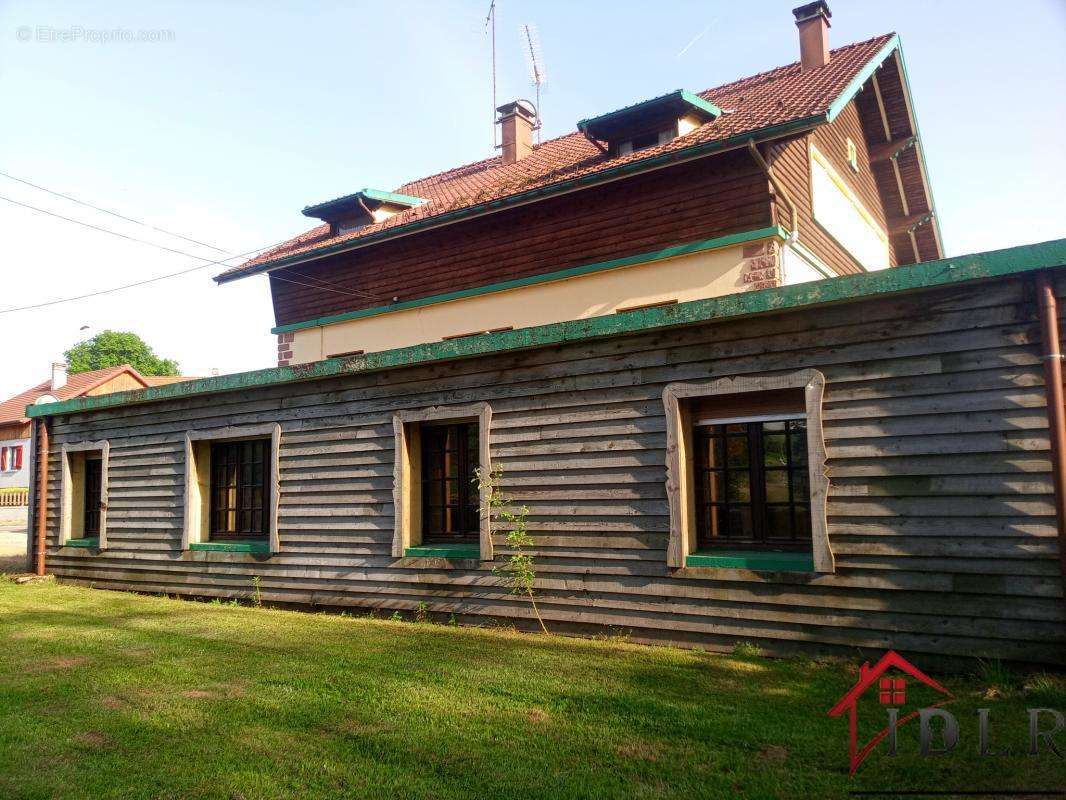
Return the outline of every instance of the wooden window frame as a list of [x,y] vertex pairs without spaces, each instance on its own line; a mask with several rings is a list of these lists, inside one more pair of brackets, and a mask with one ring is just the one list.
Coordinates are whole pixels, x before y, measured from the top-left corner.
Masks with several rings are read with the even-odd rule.
[[[103,440],[63,444],[61,451],[60,521],[58,546],[66,546],[73,542],[79,543],[95,541],[99,549],[107,548],[107,522],[109,471],[109,441]],[[101,466],[99,520],[99,531],[95,537],[84,537],[84,478],[84,463],[87,456],[96,454],[100,456]]]
[[670,530],[667,554],[668,567],[685,568],[687,558],[697,551],[697,535],[693,448],[693,421],[686,401],[696,398],[710,398],[735,394],[793,389],[803,389],[807,434],[807,442],[813,569],[819,573],[835,573],[835,564],[829,541],[826,508],[829,484],[822,424],[822,405],[826,378],[815,369],[806,369],[778,375],[728,377],[702,382],[667,384],[663,393],[667,427],[666,486],[670,515]]
[[181,546],[182,551],[197,549],[216,549],[226,551],[239,551],[243,542],[235,542],[231,539],[211,540],[210,532],[211,444],[238,440],[265,439],[270,441],[267,457],[269,475],[263,512],[267,529],[266,538],[246,537],[249,544],[264,542],[265,550],[271,554],[280,552],[280,540],[278,526],[278,515],[280,500],[280,463],[281,427],[279,423],[259,425],[237,426],[185,432],[185,447],[184,516]]
[[[420,431],[422,423],[474,423],[478,424],[479,459],[481,470],[492,471],[489,441],[492,412],[488,402],[465,405],[428,407],[423,409],[398,411],[393,416],[395,446],[393,499],[394,507],[394,531],[392,554],[394,558],[403,558],[407,549],[422,545],[421,494],[420,468],[421,460],[421,440]],[[490,494],[488,487],[482,487],[479,492],[479,559],[483,561],[493,561],[493,547],[491,535]]]

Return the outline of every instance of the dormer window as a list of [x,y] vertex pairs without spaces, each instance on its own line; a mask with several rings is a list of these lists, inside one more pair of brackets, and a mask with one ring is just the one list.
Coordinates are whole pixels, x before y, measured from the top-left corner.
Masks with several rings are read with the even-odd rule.
[[594,118],[583,120],[578,123],[579,130],[592,140],[606,143],[608,151],[612,156],[622,156],[667,143],[717,118],[722,112],[716,105],[690,92],[679,90],[672,93]]
[[637,135],[630,139],[619,142],[615,154],[621,156],[667,143],[677,137],[677,125],[668,128]]
[[356,193],[304,208],[302,214],[329,223],[331,235],[340,235],[357,231],[370,224],[381,222],[398,213],[427,202],[424,198],[366,188]]

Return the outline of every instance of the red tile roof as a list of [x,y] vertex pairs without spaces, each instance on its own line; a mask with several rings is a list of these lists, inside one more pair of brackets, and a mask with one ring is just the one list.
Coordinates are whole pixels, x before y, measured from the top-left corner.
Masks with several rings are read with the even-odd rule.
[[51,395],[62,401],[81,396],[98,387],[102,384],[123,373],[128,373],[145,386],[149,385],[145,378],[129,364],[114,367],[69,375],[67,382],[63,387],[54,391],[50,389],[51,379],[47,380],[7,400],[0,403],[0,425],[15,423],[26,423],[25,409],[43,395]]
[[537,145],[529,156],[508,166],[498,156],[404,184],[394,191],[424,198],[429,202],[351,232],[331,237],[328,224],[319,226],[240,265],[228,269],[215,278],[221,282],[259,271],[262,267],[278,259],[377,234],[398,227],[476,205],[600,172],[605,170],[698,145],[758,132],[770,127],[823,115],[868,62],[895,36],[888,34],[833,50],[829,64],[819,69],[803,71],[797,62],[699,93],[728,113],[669,143],[615,158],[604,153],[577,131]]

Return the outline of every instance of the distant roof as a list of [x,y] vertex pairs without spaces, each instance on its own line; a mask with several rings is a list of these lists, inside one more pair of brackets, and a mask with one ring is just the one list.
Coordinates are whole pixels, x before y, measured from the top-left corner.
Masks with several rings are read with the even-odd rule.
[[520,195],[544,192],[604,173],[661,161],[687,150],[762,135],[782,135],[805,124],[813,125],[828,121],[841,97],[855,93],[868,78],[872,68],[883,61],[899,44],[896,34],[887,34],[833,50],[829,64],[818,69],[802,70],[799,61],[690,96],[723,111],[717,118],[667,143],[621,156],[610,156],[578,131],[536,145],[530,155],[512,164],[504,164],[501,155],[398,186],[396,193],[424,198],[426,202],[356,230],[332,236],[329,224],[321,225],[240,265],[228,269],[214,279],[223,283],[298,259],[387,238],[426,223],[440,223],[486,208],[495,208]]
[[61,401],[81,396],[123,373],[128,373],[144,386],[152,385],[130,365],[121,365],[113,367],[68,375],[67,384],[56,390],[51,390],[51,378],[0,403],[0,425],[29,422],[25,412],[27,406],[31,405],[44,395],[51,395]]

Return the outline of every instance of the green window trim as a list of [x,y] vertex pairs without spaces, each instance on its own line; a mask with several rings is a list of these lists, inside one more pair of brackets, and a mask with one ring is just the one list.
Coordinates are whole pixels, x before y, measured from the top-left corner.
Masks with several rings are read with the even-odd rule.
[[685,561],[686,567],[707,567],[745,569],[757,571],[783,571],[814,572],[813,554],[806,552],[777,552],[730,550],[705,551],[689,554]]
[[270,546],[269,541],[232,542],[191,542],[188,549],[195,551],[209,551],[239,553],[270,553]]
[[445,544],[423,545],[404,548],[404,557],[408,558],[427,557],[458,559],[480,559],[480,550],[479,545],[454,543],[456,544]]
[[65,546],[71,547],[94,548],[99,547],[99,537],[89,537],[87,538],[81,538],[69,539],[65,544]]

